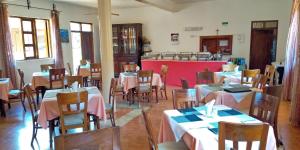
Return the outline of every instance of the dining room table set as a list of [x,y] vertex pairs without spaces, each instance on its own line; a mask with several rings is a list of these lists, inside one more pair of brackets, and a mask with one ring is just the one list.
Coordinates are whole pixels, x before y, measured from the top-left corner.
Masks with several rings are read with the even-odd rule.
[[[160,128],[159,132],[158,141],[160,143],[175,141],[177,142],[183,140],[186,145],[189,149],[196,150],[218,150],[218,136],[219,130],[218,123],[221,121],[236,123],[247,124],[261,124],[262,122],[252,117],[233,108],[223,105],[214,105],[214,100],[208,104],[204,106],[181,109],[165,110],[162,115]],[[267,142],[266,149],[271,150],[277,149],[276,145],[276,141],[273,130],[272,126],[269,126],[269,130],[267,136]],[[231,149],[233,145],[233,141],[225,141],[226,149]],[[246,149],[246,142],[239,142],[239,149]],[[252,149],[258,149],[259,141],[252,142]]]

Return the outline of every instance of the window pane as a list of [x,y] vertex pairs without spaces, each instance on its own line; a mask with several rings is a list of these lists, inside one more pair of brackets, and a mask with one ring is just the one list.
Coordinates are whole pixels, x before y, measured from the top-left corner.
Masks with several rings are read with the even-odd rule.
[[24,60],[24,54],[23,41],[22,34],[21,23],[21,19],[19,18],[9,18],[9,23],[11,35],[12,43],[12,47],[13,53],[15,60]]
[[36,20],[36,29],[37,39],[39,54],[39,58],[47,58],[49,56],[48,53],[48,47],[47,34],[46,21],[44,20]]
[[24,34],[24,44],[33,44],[33,41],[32,34]]
[[32,28],[31,21],[22,21],[23,25],[23,31],[26,31],[31,32],[32,30]]
[[25,51],[26,57],[34,57],[34,50],[32,46],[27,46],[29,47],[25,47]]
[[78,23],[70,23],[71,32],[72,31],[80,31],[81,29],[80,28],[80,24]]
[[82,24],[82,31],[87,32],[92,32],[92,25],[90,24]]
[[72,32],[71,35],[72,43],[72,47],[73,61],[73,65],[75,69],[76,67],[77,69],[78,65],[80,65],[80,61],[78,61],[82,59],[81,43],[81,33],[76,32]]

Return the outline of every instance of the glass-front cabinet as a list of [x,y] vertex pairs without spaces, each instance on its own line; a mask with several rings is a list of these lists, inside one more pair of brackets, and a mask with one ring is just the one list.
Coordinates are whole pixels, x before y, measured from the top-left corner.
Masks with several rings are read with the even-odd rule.
[[142,24],[137,23],[133,24],[113,24],[112,30],[113,34],[113,42],[114,60],[114,64],[115,76],[118,76],[120,72],[122,72],[124,63],[125,64],[130,64],[134,63],[140,65],[142,50]]

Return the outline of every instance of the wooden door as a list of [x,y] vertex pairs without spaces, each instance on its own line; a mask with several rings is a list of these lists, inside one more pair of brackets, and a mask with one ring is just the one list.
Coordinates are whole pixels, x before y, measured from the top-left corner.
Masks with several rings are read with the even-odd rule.
[[[262,73],[264,72],[266,65],[270,64],[273,62],[271,61],[276,61],[276,54],[277,36],[277,21],[264,21],[260,22],[252,22],[251,40],[250,51],[250,63],[249,68],[252,69],[260,69]],[[275,22],[276,24],[272,25],[271,27],[270,22]]]
[[93,40],[93,33],[91,32],[82,32],[81,35],[81,41],[82,55],[82,59],[90,60],[92,62],[90,63],[94,63],[94,57]]

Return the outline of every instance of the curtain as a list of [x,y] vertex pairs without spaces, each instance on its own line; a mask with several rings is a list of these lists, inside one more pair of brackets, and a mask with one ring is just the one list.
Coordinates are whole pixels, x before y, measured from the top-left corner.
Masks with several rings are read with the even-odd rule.
[[291,100],[291,104],[290,117],[291,124],[296,126],[300,125],[300,48],[299,43],[300,37],[299,33],[300,25],[299,23],[300,19],[300,14],[299,0],[294,0],[292,9],[290,25],[288,37],[287,42],[286,51],[285,68],[284,75],[285,73],[284,81],[284,85],[283,98]]
[[8,18],[8,6],[0,1],[0,54],[1,58],[0,59],[4,66],[4,74],[5,76],[10,78],[12,83],[15,89],[17,87],[17,83],[15,62],[13,57],[12,46],[11,36],[9,27]]
[[54,37],[56,53],[55,54],[55,64],[57,68],[64,68],[63,55],[61,41],[60,31],[59,22],[59,12],[57,10],[53,9],[51,12],[51,20],[53,33],[53,37]]

